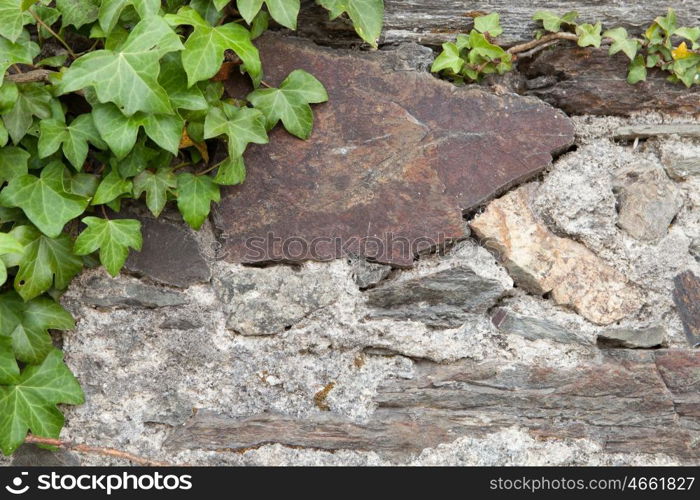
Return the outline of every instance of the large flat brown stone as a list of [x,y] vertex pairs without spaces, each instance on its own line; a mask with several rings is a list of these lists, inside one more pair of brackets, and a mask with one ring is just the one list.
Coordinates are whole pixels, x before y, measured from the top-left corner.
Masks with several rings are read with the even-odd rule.
[[[314,74],[327,87],[330,102],[315,107],[315,129],[309,141],[298,140],[279,128],[272,131],[269,145],[250,147],[246,155],[248,174],[245,184],[225,190],[221,205],[213,213],[230,262],[326,260],[357,253],[383,263],[410,267],[418,251],[464,237],[462,213],[484,203],[514,185],[537,174],[551,162],[551,154],[573,143],[573,126],[565,115],[538,100],[511,95],[496,96],[477,89],[457,88],[426,73],[388,71],[384,54],[355,53],[322,48],[303,41],[270,35],[259,41],[267,82],[276,86],[291,71],[300,67]],[[229,93],[235,93],[239,86],[229,81]],[[246,248],[246,242],[260,248]]]

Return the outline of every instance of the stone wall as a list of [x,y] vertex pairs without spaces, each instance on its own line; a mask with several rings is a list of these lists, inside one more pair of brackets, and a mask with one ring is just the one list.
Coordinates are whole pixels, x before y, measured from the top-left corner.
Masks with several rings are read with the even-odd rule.
[[[255,219],[238,200],[253,195],[260,178],[266,193],[277,178],[249,161],[251,183],[230,191],[216,218],[197,233],[187,229],[172,212],[157,222],[135,207],[130,210],[144,221],[144,250],[130,257],[126,272],[113,280],[101,269],[86,270],[71,286],[62,301],[77,319],[77,328],[56,339],[87,394],[84,406],[66,408],[65,439],[114,448],[174,464],[346,464],[568,465],[573,464],[700,464],[700,352],[695,349],[700,339],[700,122],[695,117],[643,113],[625,117],[563,116],[542,103],[501,91],[498,99],[481,91],[450,88],[453,101],[441,94],[448,87],[425,74],[427,52],[413,45],[394,53],[346,57],[389,58],[366,81],[389,72],[389,82],[412,81],[436,102],[453,109],[450,131],[484,130],[493,137],[515,137],[475,167],[484,180],[462,175],[474,151],[486,156],[483,146],[466,141],[410,161],[405,151],[428,151],[445,136],[438,126],[396,93],[391,107],[372,126],[370,138],[346,136],[336,110],[353,108],[345,93],[333,101],[334,83],[328,81],[331,103],[317,110],[316,132],[307,146],[282,141],[265,149],[273,160],[300,162],[295,179],[279,179],[307,198],[303,205],[283,190],[248,210],[264,209],[259,232],[275,221],[290,232],[322,233],[335,224],[352,234],[355,220],[383,220],[388,228],[429,232],[450,228],[451,237],[405,261],[384,255],[372,262],[356,254],[321,262],[310,260],[247,263],[235,252],[235,220]],[[371,182],[347,170],[378,150],[373,142],[355,156],[340,152],[329,162],[341,162],[338,168],[312,164],[327,137],[336,136],[358,148],[364,140],[404,132],[402,119],[430,131],[383,143]],[[116,459],[23,447],[13,457],[14,464],[41,463],[123,464]],[[325,218],[294,218],[329,177],[336,184],[324,187]],[[491,121],[456,111],[474,102],[512,113]],[[540,123],[540,129],[509,130],[517,113],[524,125]],[[366,93],[363,105],[380,91]]]

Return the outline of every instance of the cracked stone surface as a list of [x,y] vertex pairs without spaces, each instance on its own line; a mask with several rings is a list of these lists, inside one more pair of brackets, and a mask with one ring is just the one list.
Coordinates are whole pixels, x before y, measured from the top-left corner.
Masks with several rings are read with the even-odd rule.
[[618,194],[619,213],[618,224],[632,236],[637,239],[644,240],[657,240],[665,236],[672,221],[681,208],[683,203],[679,190],[667,176],[663,169],[651,163],[629,166],[618,172],[614,180],[614,188]]
[[460,327],[473,313],[482,313],[494,305],[512,286],[512,279],[498,267],[486,250],[478,246],[473,242],[466,242],[461,244],[438,263],[429,261],[419,264],[415,270],[403,273],[398,279],[387,281],[366,292],[367,304],[372,310],[369,317],[374,318],[388,318],[418,321],[430,326],[449,327]]
[[[369,56],[320,48],[306,42],[269,35],[258,42],[268,82],[275,85],[296,67],[312,72],[327,88],[330,102],[315,106],[315,129],[309,141],[300,141],[278,128],[272,131],[269,145],[250,147],[246,154],[247,182],[225,190],[220,207],[215,210],[215,218],[229,262],[244,262],[326,260],[349,255],[362,255],[380,263],[411,267],[417,254],[466,236],[461,214],[482,204],[517,183],[536,175],[551,163],[551,155],[568,147],[573,142],[573,129],[566,115],[537,100],[511,94],[497,96],[475,88],[461,89],[421,71],[392,71],[390,57],[382,53]],[[228,82],[229,93],[241,96],[240,84]]]
[[666,330],[661,324],[647,328],[640,329],[622,328],[615,328],[606,330],[599,335],[597,340],[599,344],[604,347],[619,348],[652,348],[661,347],[666,341]]
[[[209,222],[191,240],[213,279],[179,288],[147,276],[124,275],[113,279],[100,269],[88,270],[75,280],[62,300],[76,318],[77,326],[61,338],[67,362],[85,388],[86,404],[66,409],[65,439],[114,448],[177,464],[216,465],[599,465],[699,465],[700,357],[683,328],[696,335],[700,265],[693,253],[693,243],[700,235],[700,178],[671,179],[684,203],[668,231],[658,240],[638,240],[617,225],[615,178],[629,166],[650,162],[661,169],[664,151],[678,138],[651,138],[637,146],[612,140],[618,127],[671,119],[646,116],[630,120],[575,117],[577,148],[557,159],[531,188],[528,209],[517,212],[529,223],[508,228],[515,235],[534,220],[547,235],[574,243],[616,272],[637,295],[637,308],[611,325],[597,325],[576,308],[522,285],[516,273],[501,264],[496,246],[472,237],[436,253],[421,256],[411,269],[390,268],[356,258],[251,267],[223,260]],[[17,455],[17,463],[51,464],[57,461],[87,465],[128,465],[117,459],[73,453],[56,457],[27,448]],[[586,273],[567,273],[558,280],[582,299],[599,291],[587,287]],[[604,335],[625,338],[614,347],[598,341]],[[660,325],[665,332],[661,349],[651,333]],[[372,304],[371,293],[381,293],[381,308]],[[562,243],[539,248],[546,257]]]
[[495,252],[518,284],[534,294],[550,294],[556,303],[571,307],[587,319],[598,324],[606,325],[627,317],[639,309],[641,297],[633,285],[618,271],[608,265],[586,247],[572,240],[556,236],[537,220],[531,209],[531,199],[538,185],[530,184],[517,189],[490,203],[484,212],[476,217],[470,225],[483,245]]

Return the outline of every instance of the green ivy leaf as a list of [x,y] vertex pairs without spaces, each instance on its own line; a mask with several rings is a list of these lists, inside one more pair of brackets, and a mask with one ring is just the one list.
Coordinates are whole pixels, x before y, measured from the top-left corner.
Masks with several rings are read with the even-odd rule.
[[90,198],[93,197],[100,183],[100,177],[97,175],[82,173],[77,173],[70,178],[70,193],[86,198]]
[[265,11],[261,10],[255,17],[250,27],[250,33],[251,39],[255,39],[262,35],[268,28],[269,26],[270,15]]
[[111,104],[96,105],[92,112],[96,128],[117,159],[123,159],[134,147],[138,136],[139,128],[143,127],[147,135],[162,148],[171,153],[177,154],[184,123],[180,115],[151,114],[137,113],[131,116],[126,116],[120,112],[118,108]]
[[139,111],[150,113],[173,113],[166,91],[157,83],[160,69],[159,61],[162,56],[169,52],[181,50],[183,47],[178,37],[161,17],[153,16],[139,22],[122,45],[116,50],[98,50],[87,54],[75,60],[65,73],[58,86],[62,94],[85,88],[93,87],[100,102],[114,102],[128,117]]
[[263,2],[267,4],[267,7],[272,18],[281,25],[296,31],[297,23],[297,18],[300,7],[300,0],[237,0],[237,7],[241,15],[248,24],[252,24],[255,17],[259,12],[263,4]]
[[133,187],[132,181],[121,177],[116,169],[112,169],[102,180],[99,185],[91,202],[92,205],[107,204],[125,194],[131,194]]
[[696,27],[690,28],[686,27],[682,27],[674,30],[674,35],[684,38],[692,42],[692,49],[696,50],[700,49],[700,27]]
[[6,38],[11,42],[16,42],[22,33],[24,25],[33,21],[32,16],[21,8],[20,0],[0,0],[0,36]]
[[188,173],[182,173],[177,176],[177,206],[185,221],[194,229],[199,229],[209,214],[211,207],[211,202],[220,202],[220,194],[219,187],[208,175],[195,175]]
[[87,157],[88,151],[88,142],[100,149],[104,149],[108,147],[101,138],[96,128],[91,114],[84,114],[77,117],[67,126],[64,121],[57,119],[41,120],[40,125],[40,134],[38,144],[39,157],[44,158],[54,153],[62,146],[62,150],[65,156],[76,169],[80,171]]
[[313,114],[309,103],[321,103],[328,100],[328,95],[323,85],[314,76],[303,70],[296,70],[289,74],[277,89],[271,88],[255,90],[247,96],[247,100],[251,103],[265,115],[267,131],[271,129],[281,120],[286,130],[290,133],[302,139],[306,139],[310,136],[313,126]]
[[259,110],[248,108],[240,108],[223,102],[222,108],[212,108],[207,115],[204,124],[204,138],[208,139],[223,135],[227,135],[229,156],[238,157],[242,155],[249,143],[266,144],[268,140],[265,125],[265,116]]
[[27,166],[30,155],[27,151],[17,147],[8,146],[0,149],[0,185],[5,182],[19,176],[26,175],[28,171]]
[[13,178],[8,185],[0,193],[0,205],[21,208],[30,220],[47,236],[54,238],[60,235],[66,223],[83,213],[87,205],[87,200],[66,192],[64,188],[64,166],[59,162],[53,162],[42,170],[39,178],[32,175],[24,175]]
[[0,386],[0,447],[7,456],[13,452],[23,443],[28,431],[38,436],[53,438],[57,438],[64,423],[64,417],[55,405],[60,403],[73,404],[80,404],[84,402],[84,395],[77,380],[63,362],[61,350],[52,349],[41,364],[37,366],[27,366],[16,379],[12,385]]
[[560,32],[562,23],[563,24],[574,26],[576,25],[575,21],[578,17],[578,12],[574,11],[568,12],[561,17],[551,12],[540,10],[533,15],[533,20],[538,21],[542,21],[544,29],[551,32]]
[[[24,248],[12,235],[0,232],[0,256],[7,254],[23,254]],[[3,285],[7,279],[7,273],[4,260],[0,259],[0,285]]]
[[219,71],[225,50],[230,49],[243,61],[245,69],[249,74],[257,87],[262,77],[261,64],[257,48],[252,44],[249,31],[236,23],[229,23],[221,26],[213,27],[208,23],[191,7],[182,7],[177,14],[164,16],[166,20],[173,25],[192,25],[194,30],[185,43],[181,56],[183,65],[188,78],[188,86],[192,86],[197,82],[211,78]]
[[130,219],[121,219],[111,220],[94,217],[86,217],[81,220],[88,226],[78,237],[75,242],[74,250],[77,255],[89,255],[99,249],[100,262],[112,276],[118,275],[128,256],[130,247],[140,252],[142,245],[141,224],[138,220]]
[[626,28],[620,27],[605,31],[602,36],[613,40],[609,50],[609,55],[613,55],[621,51],[632,61],[634,60],[639,46],[638,41],[628,38],[628,34]]
[[50,103],[52,100],[52,96],[48,91],[47,86],[39,83],[29,83],[25,84],[20,84],[16,86],[18,93],[13,107],[1,116],[12,140],[15,144],[19,143],[32,125],[35,116],[41,119],[47,119],[51,117]]
[[243,158],[244,157],[233,158],[235,157],[227,157],[219,166],[214,181],[216,184],[223,185],[233,185],[240,184],[245,180],[246,174],[245,164]]
[[19,367],[12,349],[12,337],[0,336],[0,384],[5,385],[15,382],[20,373]]
[[50,238],[41,234],[30,226],[23,226],[23,230],[17,239],[25,244],[24,253],[18,263],[20,272],[15,276],[14,287],[26,302],[38,296],[54,287],[60,290],[66,288],[74,276],[82,270],[83,264],[81,259],[73,254],[73,242],[67,234],[63,234],[56,238]]
[[329,10],[331,19],[335,19],[345,11],[351,20],[356,31],[361,38],[372,46],[376,48],[378,39],[382,31],[384,7],[383,0],[317,0],[317,3]]
[[173,192],[177,185],[177,179],[171,169],[163,168],[156,171],[146,170],[142,172],[134,178],[133,185],[134,196],[137,200],[145,191],[146,195],[146,203],[148,208],[155,217],[158,217],[164,208],[168,198],[168,194]]
[[628,83],[633,84],[646,80],[647,70],[645,66],[645,62],[644,57],[640,54],[631,62],[628,68],[628,77],[627,79]]
[[101,0],[98,14],[99,24],[105,35],[109,35],[116,25],[124,9],[129,5],[133,5],[140,18],[143,19],[158,13],[161,4],[161,0]]
[[0,37],[0,85],[3,85],[4,75],[7,69],[14,64],[32,64],[34,58],[39,54],[40,50],[39,46],[35,43],[29,40],[29,34],[24,30],[16,43],[11,42],[10,40]]
[[4,147],[8,142],[9,140],[9,134],[2,120],[0,120],[0,148]]
[[504,32],[500,25],[500,15],[496,12],[487,15],[474,18],[474,26],[476,30],[482,33],[487,33],[493,37],[497,37]]
[[601,31],[603,25],[599,22],[594,25],[588,24],[584,24],[576,26],[576,33],[578,36],[578,45],[581,47],[592,46],[598,48],[602,41]]
[[674,9],[669,8],[666,16],[660,16],[655,19],[655,23],[665,32],[666,36],[671,36],[676,30],[678,28],[677,23],[677,18]]
[[120,160],[116,160],[112,162],[113,167],[117,169],[123,178],[135,176],[144,170],[152,160],[163,153],[150,148],[146,144],[147,138],[143,135],[137,141],[134,147],[126,157]]
[[510,61],[511,57],[504,49],[497,45],[490,43],[483,34],[480,33],[475,30],[471,30],[469,37],[469,44],[471,49],[468,55],[469,61],[471,63],[479,63],[485,61],[492,61],[497,59]]
[[[460,56],[460,47],[454,43],[450,42],[442,43],[442,51],[435,59],[431,67],[431,72],[439,72],[444,70],[448,70],[455,74],[459,73],[466,61]],[[469,38],[465,36],[462,36],[457,39],[463,46],[462,48],[467,47]]]
[[180,57],[177,53],[166,54],[161,63],[161,69],[159,77],[159,82],[167,93],[174,107],[179,109],[194,110],[204,110],[208,108],[208,104],[200,88],[196,85],[188,87],[187,82],[187,75],[184,70]]
[[6,337],[11,339],[13,350],[16,358],[25,363],[39,364],[51,350],[52,346],[51,338],[48,332],[49,329],[70,329],[75,326],[74,321],[70,314],[57,303],[49,298],[45,297],[40,297],[24,302],[21,297],[14,292],[8,292],[0,295],[0,310],[3,318],[0,322],[0,338]]
[[72,25],[78,28],[84,25],[94,22],[98,18],[99,0],[56,0],[56,6],[61,13],[63,27]]

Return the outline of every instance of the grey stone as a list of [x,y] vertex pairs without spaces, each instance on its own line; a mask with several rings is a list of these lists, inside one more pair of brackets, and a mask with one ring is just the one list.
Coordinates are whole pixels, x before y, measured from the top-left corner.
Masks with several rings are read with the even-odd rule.
[[615,348],[654,348],[663,346],[665,344],[666,330],[663,326],[659,325],[646,328],[637,329],[633,328],[618,328],[606,330],[599,335],[597,339],[598,345],[602,347]]
[[351,259],[351,265],[353,278],[358,287],[362,289],[370,287],[375,285],[381,281],[389,275],[391,271],[391,266],[370,262],[360,257]]
[[227,305],[227,328],[243,335],[273,335],[290,328],[312,313],[329,305],[336,299],[338,292],[332,280],[325,279],[324,272],[306,267],[296,270],[285,265],[266,268],[241,268],[220,278],[222,299]]
[[700,144],[695,144],[689,141],[675,140],[661,143],[661,159],[668,175],[673,179],[681,181],[694,177],[700,176]]
[[459,247],[437,267],[428,261],[411,272],[405,272],[395,280],[386,282],[366,292],[367,304],[372,310],[369,315],[370,318],[387,318],[419,321],[427,325],[437,327],[458,327],[474,313],[484,312],[489,308],[512,287],[512,282],[502,269],[497,266],[492,256],[484,249],[477,246],[473,243],[467,242]]
[[127,308],[131,307],[144,308],[153,308],[184,305],[187,301],[183,294],[179,292],[144,283],[136,279],[116,281],[105,274],[85,275],[85,288],[80,298],[85,303],[100,308]]
[[614,133],[614,138],[617,139],[627,140],[641,138],[647,138],[657,136],[675,136],[700,138],[700,124],[696,123],[663,123],[661,124],[653,124],[625,126],[618,128]]
[[195,329],[202,326],[201,322],[193,321],[192,319],[184,318],[168,318],[160,324],[160,328],[165,329],[184,330],[188,330]]
[[624,169],[615,176],[614,187],[618,195],[619,210],[618,225],[633,237],[643,241],[655,241],[666,235],[670,223],[682,207],[683,202],[677,187],[668,178],[663,170],[650,163],[641,163]]
[[690,252],[696,259],[696,260],[700,261],[700,238],[695,238],[692,242],[690,246]]
[[388,57],[393,71],[410,71],[414,70],[421,71],[429,71],[435,58],[433,50],[428,47],[410,42],[401,44],[393,50],[386,52],[382,55]]
[[530,340],[547,339],[563,343],[591,344],[588,338],[545,318],[538,318],[521,315],[514,312],[507,308],[498,308],[494,310],[491,318],[493,323],[500,331],[510,334],[518,335]]
[[145,276],[163,284],[180,287],[186,287],[196,283],[210,281],[210,269],[200,250],[197,242],[190,231],[183,222],[174,222],[166,220],[155,220],[145,217],[140,217],[142,225],[143,245],[141,252],[132,252],[126,262],[125,267],[128,271],[138,275]]
[[54,450],[43,449],[33,444],[24,444],[16,451],[12,457],[12,466],[21,466],[25,467],[44,466],[52,467],[59,466],[80,466],[80,458],[75,454],[64,449]]

